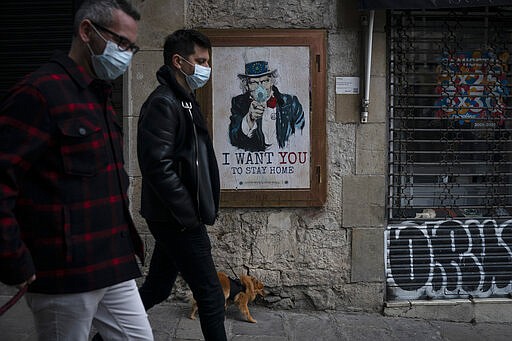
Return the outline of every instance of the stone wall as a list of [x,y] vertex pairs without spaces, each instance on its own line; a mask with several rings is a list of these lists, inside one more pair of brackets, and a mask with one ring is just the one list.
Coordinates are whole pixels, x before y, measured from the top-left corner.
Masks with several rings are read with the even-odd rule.
[[[167,34],[181,27],[196,28],[322,28],[328,31],[327,116],[328,197],[325,206],[320,208],[293,208],[221,209],[219,221],[210,229],[214,255],[218,269],[231,273],[230,266],[238,273],[251,273],[264,282],[269,293],[265,300],[268,305],[281,308],[381,310],[384,299],[384,265],[383,245],[387,132],[385,100],[385,41],[383,13],[377,17],[374,42],[374,66],[372,73],[370,116],[367,124],[359,124],[359,111],[360,95],[335,95],[335,76],[360,76],[363,80],[361,57],[362,35],[359,16],[366,13],[356,10],[357,0],[285,0],[281,1],[259,0],[240,0],[226,1],[204,0],[167,1],[159,0],[136,1],[142,14],[139,37],[142,50],[137,55],[126,79],[127,89],[125,126],[127,166],[131,177],[132,210],[137,224],[146,241],[149,260],[153,241],[138,213],[140,190],[140,176],[136,159],[136,121],[141,104],[156,84],[155,72],[162,63],[162,42]],[[186,298],[185,286],[181,282],[174,294],[179,298]]]

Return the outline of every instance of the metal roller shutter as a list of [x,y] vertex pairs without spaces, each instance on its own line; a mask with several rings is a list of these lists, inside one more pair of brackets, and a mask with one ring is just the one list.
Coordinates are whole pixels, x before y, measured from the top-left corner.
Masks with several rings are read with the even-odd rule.
[[483,7],[446,10],[394,10],[389,12],[390,84],[390,127],[388,216],[390,223],[386,232],[386,270],[388,299],[499,297],[509,296],[512,291],[512,112],[511,104],[512,58],[512,7]]
[[1,61],[0,66],[0,95],[4,94],[16,82],[27,73],[35,70],[38,66],[47,61],[56,50],[62,50],[67,51],[70,46],[72,33],[73,1],[53,1],[1,0],[0,5],[0,17],[1,33],[0,56]]

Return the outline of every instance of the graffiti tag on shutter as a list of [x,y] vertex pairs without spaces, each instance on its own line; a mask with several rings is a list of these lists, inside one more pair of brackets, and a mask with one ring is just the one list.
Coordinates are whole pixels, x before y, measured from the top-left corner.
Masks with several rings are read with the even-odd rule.
[[481,221],[470,219],[465,221],[455,220],[434,221],[419,223],[409,221],[389,226],[386,232],[386,272],[388,292],[390,296],[402,299],[471,297],[485,297],[506,295],[512,292],[512,219],[500,224],[491,219]]

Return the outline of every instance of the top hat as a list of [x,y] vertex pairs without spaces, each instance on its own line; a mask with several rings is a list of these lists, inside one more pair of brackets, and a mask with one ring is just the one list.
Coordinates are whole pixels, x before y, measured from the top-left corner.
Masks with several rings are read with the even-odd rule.
[[271,70],[269,67],[268,62],[270,54],[270,50],[268,48],[257,47],[253,48],[247,48],[244,52],[243,58],[245,63],[245,74],[238,74],[238,77],[242,78],[249,77],[258,77],[274,73],[277,69]]

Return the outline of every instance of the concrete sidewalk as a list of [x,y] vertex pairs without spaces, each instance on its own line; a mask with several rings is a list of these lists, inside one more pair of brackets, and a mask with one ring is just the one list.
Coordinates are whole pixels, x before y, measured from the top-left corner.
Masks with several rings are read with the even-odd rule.
[[[424,340],[499,341],[512,340],[512,323],[478,323],[474,324],[423,320],[418,319],[385,317],[379,314],[343,312],[289,311],[273,310],[252,304],[250,308],[251,313],[258,323],[254,324],[245,322],[236,307],[230,306],[227,311],[226,328],[229,340],[238,341],[310,341],[407,340],[420,341]],[[199,321],[189,319],[190,305],[181,303],[177,304],[167,303],[156,306],[148,312],[156,341],[202,340]],[[0,318],[0,341],[37,341],[31,314],[23,298],[19,303]],[[9,296],[5,293],[1,293],[0,302],[6,302]]]

